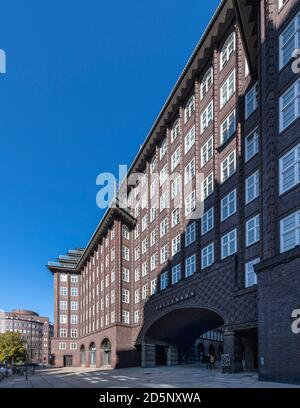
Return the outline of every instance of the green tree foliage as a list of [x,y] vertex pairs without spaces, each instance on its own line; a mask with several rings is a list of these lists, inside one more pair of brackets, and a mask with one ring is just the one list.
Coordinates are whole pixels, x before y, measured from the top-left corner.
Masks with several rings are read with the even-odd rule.
[[7,357],[8,363],[15,362],[13,363],[24,361],[26,360],[26,351],[23,342],[19,333],[11,332],[7,332],[0,335],[0,362],[4,362]]

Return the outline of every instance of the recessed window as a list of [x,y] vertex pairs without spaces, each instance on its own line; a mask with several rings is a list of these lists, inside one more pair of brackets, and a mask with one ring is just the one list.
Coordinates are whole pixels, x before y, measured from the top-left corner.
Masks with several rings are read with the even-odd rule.
[[193,255],[192,256],[186,259],[185,264],[185,276],[188,277],[192,275],[196,272],[196,257],[197,256]]
[[280,133],[284,130],[296,120],[300,115],[300,79],[298,79],[279,99],[280,123],[279,128],[280,126]]
[[220,104],[221,110],[229,100],[234,94],[236,89],[235,70],[234,70],[228,77],[222,86],[220,92]]
[[71,277],[71,283],[78,283],[78,276],[74,274],[72,274]]
[[125,282],[129,282],[130,278],[129,271],[129,269],[124,267],[122,269],[122,280]]
[[78,288],[74,287],[71,287],[71,296],[73,297],[77,297],[78,295]]
[[231,216],[236,212],[236,190],[233,190],[233,191],[226,195],[221,201],[221,221],[224,221]]
[[210,266],[214,263],[214,243],[212,243],[202,249],[201,254],[201,263],[202,269],[204,269]]
[[192,159],[185,168],[184,176],[185,184],[185,185],[189,183],[193,178],[194,176],[195,178],[196,172],[195,163],[195,159]]
[[150,245],[151,247],[155,245],[157,243],[158,237],[158,232],[156,227],[152,232],[151,230],[150,237]]
[[211,101],[202,113],[200,118],[201,130],[201,134],[205,131],[212,122],[213,120],[213,101]]
[[163,211],[164,209],[169,208],[169,196],[168,191],[166,191],[161,195],[160,200],[160,211]]
[[246,137],[245,142],[245,159],[246,163],[248,161],[256,155],[259,151],[259,136],[258,129],[255,129]]
[[213,156],[213,136],[211,136],[208,140],[201,148],[201,167],[202,167],[207,163],[208,163]]
[[236,152],[235,150],[229,154],[221,163],[221,182],[223,183],[227,180],[235,173],[236,169]]
[[245,184],[246,184],[245,189],[246,187],[246,204],[248,204],[258,197],[260,193],[259,180],[259,172],[257,169],[257,171],[247,178]]
[[180,234],[178,235],[174,238],[172,240],[172,256],[173,256],[180,252],[181,248],[181,238]]
[[260,262],[260,258],[257,258],[246,263],[245,266],[245,287],[249,287],[253,286],[257,284],[257,276],[255,272],[254,271],[254,265],[258,264]]
[[122,311],[122,323],[125,324],[129,324],[130,322],[130,316],[128,311]]
[[195,142],[195,126],[193,126],[190,131],[189,131],[185,137],[185,155],[191,149]]
[[160,279],[160,286],[161,290],[165,290],[168,286],[168,272],[165,272],[161,274]]
[[172,269],[172,283],[173,285],[179,282],[181,278],[181,265],[179,264],[175,266]]
[[196,224],[194,221],[193,223],[189,225],[186,229],[185,234],[185,245],[186,247],[190,245],[194,242],[195,242],[196,238]]
[[125,289],[122,289],[122,302],[125,303],[129,304],[130,295],[129,294],[129,290]]
[[180,220],[180,208],[176,208],[172,213],[172,227],[174,227],[179,224]]
[[61,314],[60,317],[60,323],[62,324],[66,324],[67,322],[67,315]]
[[150,294],[153,295],[157,292],[157,278],[156,278],[152,280],[151,279],[150,288]]
[[63,296],[67,296],[67,287],[60,287],[60,295]]
[[66,338],[67,336],[67,329],[60,329],[59,333],[61,338]]
[[221,126],[220,130],[221,132],[221,144],[225,143],[235,132],[236,130],[236,112],[234,109],[234,111],[230,113],[222,123]]
[[222,256],[221,254],[222,259],[224,259],[229,256],[237,252],[237,230],[235,229],[221,237],[221,250]]
[[181,177],[179,176],[177,176],[176,179],[171,182],[171,199],[173,199],[179,194],[181,186]]
[[160,159],[162,159],[165,155],[167,152],[167,139],[165,138],[162,142],[160,146]]
[[158,261],[158,254],[156,253],[154,254],[150,257],[150,266],[151,272],[156,269]]
[[207,72],[205,74],[201,82],[201,92],[200,90],[201,96],[201,100],[205,96],[213,84],[213,68],[209,68]]
[[160,259],[160,263],[162,264],[166,262],[167,262],[168,258],[168,246],[167,244],[163,246],[162,246],[160,254],[161,254]]
[[171,171],[172,171],[177,167],[180,162],[180,147],[178,147],[172,155],[171,158]]
[[63,282],[67,282],[67,279],[68,275],[63,273],[61,273],[60,276],[60,281]]
[[123,246],[122,249],[122,255],[123,259],[129,261],[130,259],[129,252],[129,248],[125,246]]
[[174,123],[171,131],[171,142],[174,142],[175,138],[176,139],[180,132],[180,123],[178,118]]
[[233,31],[229,36],[224,45],[221,52],[220,61],[220,69],[222,70],[224,67],[228,62],[230,58],[233,54],[235,51],[235,34]]
[[67,301],[60,301],[60,310],[67,310]]
[[190,119],[193,114],[195,110],[195,96],[193,95],[188,101],[185,108],[184,113],[185,123]]
[[164,219],[163,219],[160,225],[160,237],[162,237],[166,235],[168,231],[168,219],[166,218]]
[[260,219],[259,215],[256,215],[256,216],[252,218],[246,222],[246,245],[247,247],[250,246],[259,241],[260,229]]
[[130,238],[129,231],[128,227],[124,225],[122,227],[122,235],[125,239],[129,239]]
[[257,82],[247,93],[245,99],[245,119],[248,119],[251,115],[258,107],[258,99],[259,87]]
[[195,191],[193,191],[186,197],[185,202],[185,213],[186,217],[188,215],[195,210],[196,206],[196,195]]
[[293,56],[294,51],[300,48],[300,13],[298,13],[288,25],[282,33],[279,38],[279,69],[281,69],[289,63]]
[[291,150],[286,154],[279,160],[280,184],[280,195],[286,192],[295,186],[300,183],[300,144],[299,144]]
[[146,261],[142,263],[142,277],[145,277],[147,275],[148,271],[148,265],[147,261]]
[[280,245],[282,253],[292,249],[300,245],[300,211],[298,211],[281,220],[280,225]]
[[204,200],[210,196],[213,193],[214,189],[214,182],[213,173],[212,173],[202,181],[201,190],[202,200]]
[[[59,342],[59,350],[66,350],[67,347],[65,342]],[[59,336],[62,337],[67,337],[65,336]]]
[[203,235],[205,234],[214,228],[214,208],[212,207],[204,213],[202,217],[201,226],[201,234]]

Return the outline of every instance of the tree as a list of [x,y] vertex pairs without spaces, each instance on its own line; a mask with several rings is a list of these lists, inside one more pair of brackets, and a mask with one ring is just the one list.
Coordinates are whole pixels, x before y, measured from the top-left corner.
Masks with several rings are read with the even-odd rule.
[[26,351],[23,342],[19,333],[11,332],[7,332],[0,335],[0,361],[4,362],[7,358],[8,363],[26,361]]

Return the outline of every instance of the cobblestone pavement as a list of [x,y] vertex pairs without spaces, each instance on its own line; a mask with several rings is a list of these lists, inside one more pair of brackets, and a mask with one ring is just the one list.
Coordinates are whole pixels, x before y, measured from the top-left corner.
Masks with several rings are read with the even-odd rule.
[[292,385],[282,384],[267,382],[260,382],[256,373],[222,374],[219,369],[215,370],[208,370],[202,366],[198,365],[189,365],[191,366],[159,367],[147,369],[138,367],[114,370],[86,369],[79,368],[43,369],[38,369],[26,382],[25,377],[15,376],[3,379],[0,383],[0,388],[142,388],[156,388],[154,387],[165,388],[190,387],[195,388],[274,388],[297,387]]

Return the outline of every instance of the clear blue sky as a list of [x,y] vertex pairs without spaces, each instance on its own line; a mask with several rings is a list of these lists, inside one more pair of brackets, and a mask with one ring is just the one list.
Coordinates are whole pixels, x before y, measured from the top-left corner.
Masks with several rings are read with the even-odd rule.
[[218,4],[219,0],[118,0],[111,2],[96,0],[31,0],[27,1],[5,0],[1,2],[0,25],[0,48],[5,50],[7,57],[7,73],[0,76],[0,171],[1,198],[0,203],[0,309],[25,308],[53,318],[53,279],[44,264],[70,248],[85,245],[103,213],[96,206],[96,175],[105,171],[116,173],[119,164],[130,164]]

